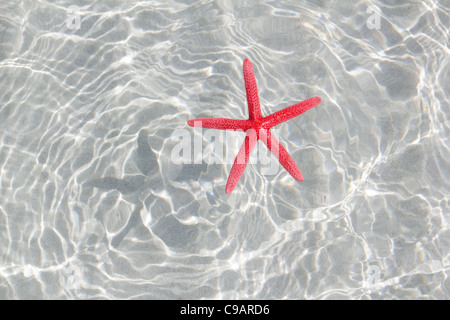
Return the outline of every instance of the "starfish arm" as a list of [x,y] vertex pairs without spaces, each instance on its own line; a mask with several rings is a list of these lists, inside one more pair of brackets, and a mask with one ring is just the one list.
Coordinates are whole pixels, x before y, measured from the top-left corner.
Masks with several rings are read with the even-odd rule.
[[225,118],[200,118],[188,120],[187,124],[193,127],[210,128],[226,130],[240,130],[247,131],[251,126],[250,122],[247,120],[227,119]]
[[287,151],[275,137],[271,133],[269,130],[260,130],[260,138],[267,147],[274,155],[279,161],[282,165],[295,179],[299,181],[303,181],[303,176],[300,170],[292,158]]
[[251,129],[247,131],[247,134],[244,141],[236,157],[233,165],[230,172],[225,189],[226,193],[230,193],[236,186],[240,179],[249,160],[250,155],[254,148],[258,139],[257,135],[255,130]]
[[313,97],[289,107],[274,113],[268,116],[263,118],[263,122],[265,123],[265,127],[268,129],[279,124],[295,117],[301,114],[318,105],[321,101],[321,97]]
[[249,114],[249,120],[257,119],[261,118],[261,114],[259,98],[257,88],[254,72],[252,64],[249,59],[245,59],[243,65],[243,71],[247,98]]

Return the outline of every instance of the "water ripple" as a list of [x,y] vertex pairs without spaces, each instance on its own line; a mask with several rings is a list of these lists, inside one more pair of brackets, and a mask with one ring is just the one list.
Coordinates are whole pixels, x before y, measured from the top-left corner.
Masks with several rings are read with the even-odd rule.
[[[0,299],[46,298],[209,299],[254,299],[409,298],[448,299],[449,246],[448,239],[450,155],[448,118],[450,93],[449,10],[442,1],[433,0],[409,3],[398,1],[317,2],[273,1],[210,1],[168,2],[162,1],[80,2],[80,28],[69,28],[67,21],[72,1],[24,1],[19,5],[0,0],[0,173]],[[214,156],[226,164],[175,164],[171,156],[176,143],[171,137],[175,129],[185,129],[207,149],[210,143],[201,131],[186,127],[186,119],[197,117],[245,118],[247,114],[241,62],[247,57],[253,61],[263,114],[268,114],[315,95],[323,98],[320,106],[280,126],[276,134],[302,170],[306,180],[298,184],[281,167],[275,175],[263,175],[264,164],[250,164],[234,192],[227,196],[224,191],[231,164],[219,150],[234,157],[244,136],[234,132],[231,141],[220,135],[214,142]],[[368,18],[374,12],[380,16],[380,28],[368,29]]]

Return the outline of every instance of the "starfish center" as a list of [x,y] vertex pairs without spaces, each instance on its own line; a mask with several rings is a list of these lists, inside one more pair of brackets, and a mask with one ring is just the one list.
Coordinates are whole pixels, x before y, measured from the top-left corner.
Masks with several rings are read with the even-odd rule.
[[263,123],[262,119],[255,119],[253,120],[252,129],[254,129],[255,130],[258,136],[259,136],[259,134],[260,130],[264,128],[264,121]]

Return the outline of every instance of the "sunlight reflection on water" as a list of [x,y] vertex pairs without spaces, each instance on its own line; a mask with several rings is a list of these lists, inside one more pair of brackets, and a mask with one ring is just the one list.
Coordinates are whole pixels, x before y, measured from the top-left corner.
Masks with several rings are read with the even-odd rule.
[[[448,52],[448,10],[439,0],[408,3],[401,1],[305,1],[301,7],[297,2],[250,1],[241,6],[231,0],[182,3],[132,1],[113,2],[56,1],[49,3],[0,1],[0,169],[0,299],[35,298],[263,299],[344,298],[418,298],[449,299],[448,193],[449,162],[448,129],[450,68]],[[262,175],[263,164],[249,164],[235,190],[228,196],[224,190],[231,163],[174,164],[170,156],[176,143],[171,138],[175,129],[184,129],[203,140],[202,150],[210,144],[199,129],[188,128],[186,120],[199,117],[246,118],[247,112],[241,61],[248,56],[254,65],[263,116],[311,97],[320,96],[323,103],[308,112],[277,127],[276,135],[303,172],[304,182],[296,182],[281,166],[275,175]],[[235,133],[236,140],[216,139],[215,147],[236,155],[244,134]]]

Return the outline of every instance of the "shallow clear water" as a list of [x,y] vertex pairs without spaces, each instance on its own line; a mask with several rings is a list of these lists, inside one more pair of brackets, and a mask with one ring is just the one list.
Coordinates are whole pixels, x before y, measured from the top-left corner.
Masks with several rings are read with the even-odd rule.
[[[241,1],[133,1],[0,1],[0,299],[37,298],[246,299],[409,298],[448,299],[450,294],[450,259],[449,198],[450,156],[448,119],[450,106],[449,1]],[[174,129],[182,129],[203,140],[202,151],[210,145],[201,129],[188,128],[186,120],[198,117],[246,118],[247,113],[241,61],[248,56],[253,63],[264,115],[314,96],[322,97],[321,105],[277,127],[276,135],[302,170],[305,180],[297,183],[281,166],[273,175],[262,175],[262,164],[249,164],[235,190],[227,196],[225,186],[231,163],[176,164],[171,155],[178,141],[173,139]],[[244,134],[235,132],[233,144],[222,137],[211,143],[235,156]]]

